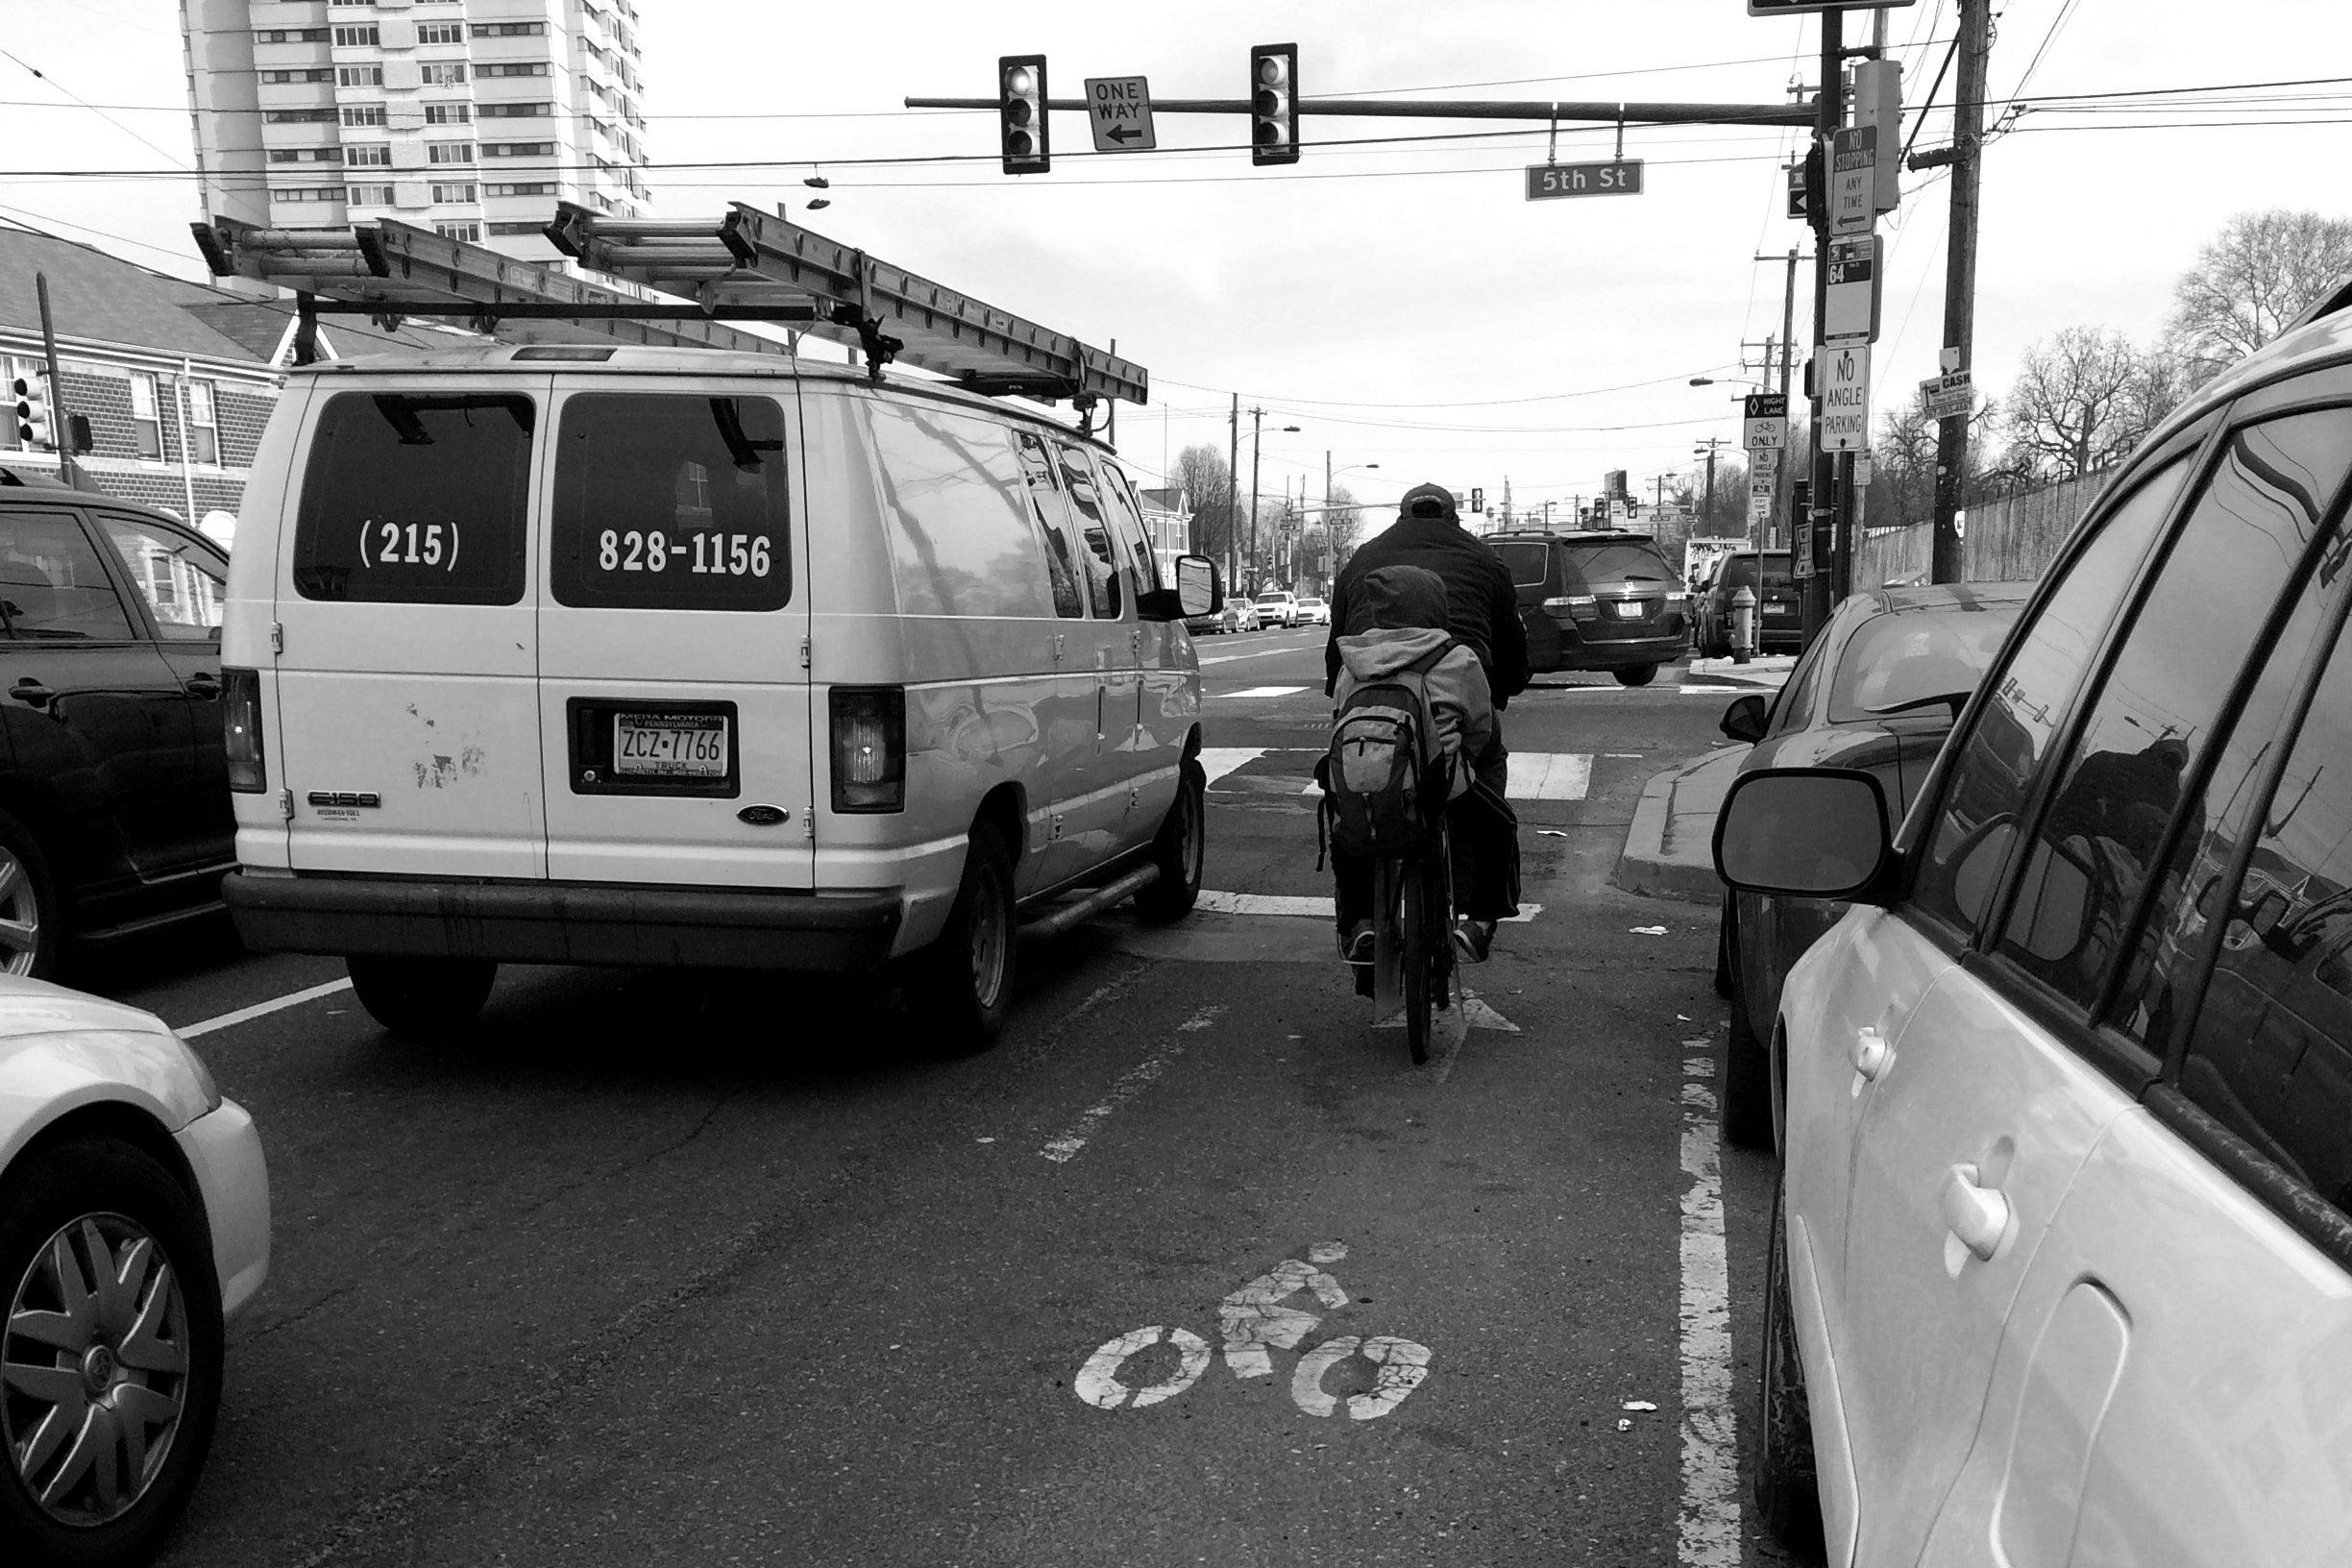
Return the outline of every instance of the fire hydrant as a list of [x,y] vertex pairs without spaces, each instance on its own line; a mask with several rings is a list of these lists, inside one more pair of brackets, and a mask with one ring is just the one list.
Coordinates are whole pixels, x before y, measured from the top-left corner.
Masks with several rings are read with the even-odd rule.
[[1731,598],[1731,637],[1732,656],[1735,663],[1744,664],[1750,662],[1755,652],[1757,597],[1750,586],[1741,585]]

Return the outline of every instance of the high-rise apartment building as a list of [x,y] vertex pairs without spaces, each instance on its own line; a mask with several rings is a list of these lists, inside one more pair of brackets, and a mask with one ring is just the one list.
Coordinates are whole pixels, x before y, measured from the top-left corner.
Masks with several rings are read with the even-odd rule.
[[275,228],[321,228],[388,216],[537,260],[557,255],[540,233],[560,198],[620,216],[649,216],[637,15],[629,0],[181,0],[195,141],[207,212]]

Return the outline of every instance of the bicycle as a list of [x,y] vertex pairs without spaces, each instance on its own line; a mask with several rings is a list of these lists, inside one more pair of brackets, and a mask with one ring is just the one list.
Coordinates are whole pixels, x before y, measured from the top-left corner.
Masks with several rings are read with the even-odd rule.
[[1417,1066],[1428,1062],[1433,1012],[1451,1008],[1454,969],[1451,831],[1440,809],[1433,835],[1422,850],[1376,860],[1374,867],[1375,951],[1372,991],[1377,1017],[1385,1018],[1403,1011],[1410,1059]]

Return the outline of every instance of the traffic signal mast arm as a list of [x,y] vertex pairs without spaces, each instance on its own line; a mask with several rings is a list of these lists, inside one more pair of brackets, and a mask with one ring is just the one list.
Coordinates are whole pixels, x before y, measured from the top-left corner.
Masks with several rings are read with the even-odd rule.
[[[1460,100],[1299,99],[1293,105],[1295,114],[1373,118],[1472,119],[1615,124],[1812,127],[1817,111],[1807,104],[1747,105],[1654,102],[1554,102],[1538,100]],[[1256,111],[1253,99],[1152,99],[1153,112],[1249,115]],[[997,110],[1003,107],[996,98],[909,97],[903,100],[905,108]],[[1047,110],[1085,112],[1089,107],[1085,99],[1049,99]]]

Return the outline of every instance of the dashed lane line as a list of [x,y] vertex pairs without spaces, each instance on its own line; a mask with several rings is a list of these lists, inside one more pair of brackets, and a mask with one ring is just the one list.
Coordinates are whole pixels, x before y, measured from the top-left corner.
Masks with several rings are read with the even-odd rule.
[[[1121,1075],[1104,1100],[1086,1110],[1068,1129],[1049,1141],[1038,1152],[1050,1163],[1066,1164],[1077,1155],[1110,1116],[1157,1080],[1172,1063],[1184,1054],[1187,1043],[1179,1037],[1157,1055]],[[1177,1027],[1179,1035],[1206,1030],[1226,1010],[1221,1006],[1211,1006],[1200,1010]]]
[[306,989],[177,1028],[173,1031],[183,1039],[190,1039],[239,1024],[351,989],[352,982],[346,978]]

